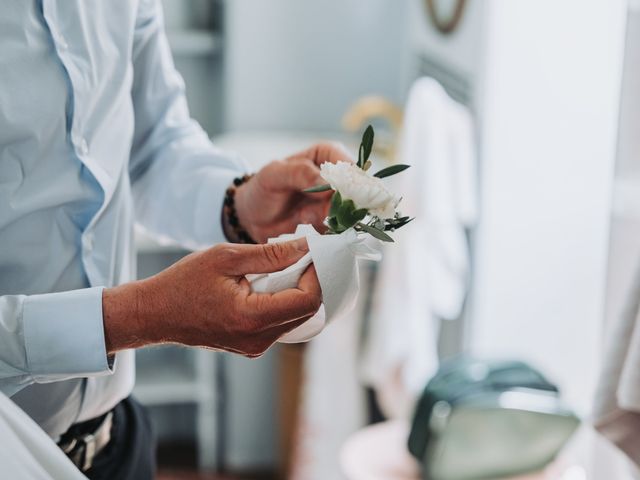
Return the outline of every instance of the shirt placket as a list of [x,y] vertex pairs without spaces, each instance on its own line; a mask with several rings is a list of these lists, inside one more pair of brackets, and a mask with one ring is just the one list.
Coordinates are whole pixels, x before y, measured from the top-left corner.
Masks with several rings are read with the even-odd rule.
[[103,279],[92,258],[94,249],[95,237],[95,226],[100,214],[107,204],[109,193],[113,191],[112,185],[113,181],[105,171],[96,162],[92,161],[88,137],[82,127],[82,117],[77,100],[79,96],[78,89],[82,87],[81,80],[73,73],[78,69],[74,62],[69,41],[59,25],[57,4],[55,0],[41,0],[43,18],[51,36],[57,58],[63,69],[67,85],[68,97],[66,109],[66,120],[67,138],[76,157],[84,165],[99,184],[103,195],[103,201],[100,208],[87,225],[81,236],[82,258],[86,274],[92,284],[97,285],[103,283]]

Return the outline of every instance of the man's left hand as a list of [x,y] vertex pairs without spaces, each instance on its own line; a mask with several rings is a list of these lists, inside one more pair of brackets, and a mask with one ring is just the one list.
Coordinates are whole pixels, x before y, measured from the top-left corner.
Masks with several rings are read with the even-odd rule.
[[316,145],[284,160],[275,160],[264,167],[246,183],[238,187],[235,197],[236,210],[240,224],[257,243],[264,243],[269,238],[294,231],[298,224],[312,224],[321,234],[327,229],[323,222],[328,213],[331,191],[319,193],[303,193],[304,189],[326,182],[320,176],[319,166],[324,162],[353,161],[346,149],[339,144],[324,143]]

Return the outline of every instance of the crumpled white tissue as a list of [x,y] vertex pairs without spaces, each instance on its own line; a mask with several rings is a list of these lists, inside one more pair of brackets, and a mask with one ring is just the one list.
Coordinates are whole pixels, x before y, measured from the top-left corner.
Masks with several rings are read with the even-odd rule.
[[[301,276],[310,264],[314,264],[323,295],[323,304],[316,314],[303,324],[280,338],[280,343],[295,343],[306,342],[321,332],[328,323],[349,313],[355,306],[359,291],[358,259],[378,261],[382,258],[379,248],[373,248],[367,234],[359,234],[352,229],[336,235],[321,235],[310,225],[299,225],[295,233],[282,235],[276,238],[269,239],[267,243],[276,243],[306,237],[310,251],[296,263],[281,271],[265,274],[250,274],[246,276],[255,292],[270,293],[296,287]],[[373,239],[374,245],[378,246],[379,242]]]

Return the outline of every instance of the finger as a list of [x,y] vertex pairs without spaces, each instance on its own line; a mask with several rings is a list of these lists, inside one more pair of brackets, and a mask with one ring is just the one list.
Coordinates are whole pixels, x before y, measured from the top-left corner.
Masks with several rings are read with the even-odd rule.
[[295,161],[290,160],[283,162],[279,173],[282,183],[283,190],[301,191],[305,189],[319,184],[326,183],[320,175],[320,168],[309,159],[304,159]]
[[314,145],[305,151],[290,158],[294,160],[297,159],[310,159],[314,164],[318,166],[326,162],[335,163],[339,161],[354,162],[354,159],[347,149],[342,143],[336,142],[325,142]]
[[286,334],[300,326],[310,319],[314,315],[312,315],[281,325],[272,328],[260,334],[264,339],[257,346],[256,351],[246,352],[237,351],[236,353],[240,353],[248,358],[259,358],[275,343]]
[[270,244],[252,245],[235,245],[228,248],[228,257],[223,261],[224,265],[229,273],[241,276],[250,273],[268,273],[282,270],[296,262],[308,252],[308,245],[305,237],[290,241]]
[[320,298],[320,304],[322,300],[322,291],[314,264],[310,264],[301,277],[298,283],[298,288],[302,291],[318,297]]
[[270,294],[266,293],[251,293],[247,299],[247,304],[249,311],[253,312],[264,329],[272,328],[278,325],[282,325],[315,314],[318,310],[322,301],[322,293],[315,269],[311,264],[300,279],[297,287]]
[[285,324],[279,325],[268,330],[268,334],[276,341],[286,334],[294,330],[305,323],[315,315],[310,315]]
[[326,206],[322,206],[316,210],[315,215],[315,219],[310,222],[316,231],[320,233],[320,234],[324,234],[328,229],[327,225],[325,224],[325,220],[328,215],[329,205],[328,207],[328,203]]
[[329,199],[332,193],[331,191],[329,198],[318,199],[301,205],[292,219],[295,225],[302,224],[311,224],[318,231],[322,233],[326,230],[326,226],[324,225],[324,221],[327,217],[330,205],[329,204]]

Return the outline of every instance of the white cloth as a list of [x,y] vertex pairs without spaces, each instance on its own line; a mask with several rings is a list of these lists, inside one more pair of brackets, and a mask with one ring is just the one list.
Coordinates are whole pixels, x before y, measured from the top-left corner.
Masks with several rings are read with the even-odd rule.
[[93,2],[45,0],[3,2],[0,25],[0,391],[13,399],[53,437],[63,434],[73,422],[86,420],[106,412],[131,392],[134,380],[134,354],[130,351],[118,354],[113,370],[107,361],[102,316],[102,288],[133,280],[135,273],[133,234],[134,217],[152,232],[194,248],[224,240],[219,218],[226,187],[245,167],[234,157],[215,148],[199,125],[189,117],[182,78],[175,69],[164,30],[160,0]]
[[297,343],[307,341],[321,332],[328,323],[338,318],[348,315],[353,309],[357,301],[359,290],[359,281],[358,260],[363,259],[379,261],[381,257],[380,253],[366,244],[364,239],[369,235],[357,234],[352,228],[339,235],[321,235],[310,225],[299,225],[294,234],[287,234],[268,240],[271,244],[306,237],[310,251],[296,263],[281,271],[267,274],[254,274],[246,275],[255,292],[275,292],[289,288],[294,288],[307,267],[313,262],[322,291],[323,305],[316,315],[294,330],[281,337],[279,341],[283,343]]
[[14,479],[45,480],[79,480],[87,478],[71,462],[55,443],[50,439],[36,423],[4,395],[0,393],[0,437],[2,441],[0,451],[1,478]]
[[456,319],[460,314],[468,287],[470,263],[466,229],[474,225],[477,215],[476,151],[472,116],[468,109],[451,99],[437,82],[428,78],[421,78],[412,86],[407,105],[399,153],[399,162],[411,165],[411,169],[391,179],[393,191],[401,192],[403,199],[400,208],[404,214],[417,217],[412,223],[395,233],[397,244],[385,249],[385,258],[378,273],[368,336],[363,356],[362,373],[365,381],[376,389],[385,412],[394,417],[408,414],[412,397],[419,393],[438,366],[437,343],[440,319]]
[[638,268],[625,305],[607,337],[604,365],[601,373],[594,408],[594,422],[597,429],[625,452],[636,465],[640,467],[640,268]]

